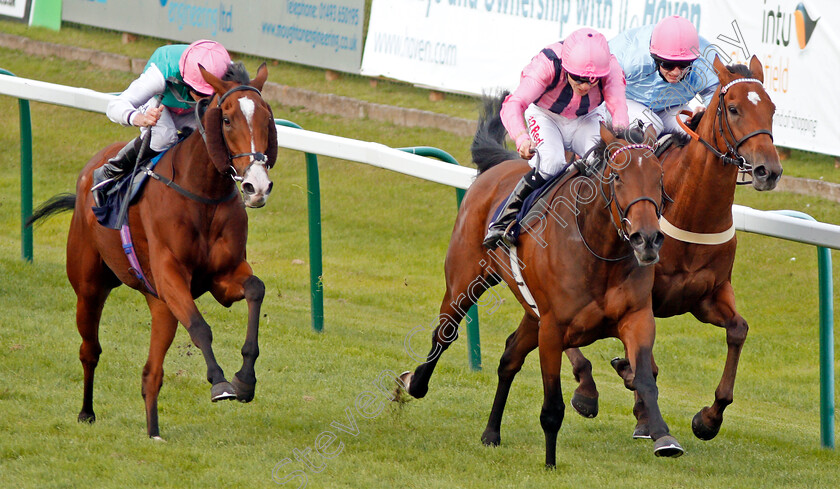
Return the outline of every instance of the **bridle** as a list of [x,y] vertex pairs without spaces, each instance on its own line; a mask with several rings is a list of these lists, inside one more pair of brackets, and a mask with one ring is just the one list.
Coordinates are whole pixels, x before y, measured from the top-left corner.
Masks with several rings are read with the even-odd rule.
[[[609,163],[605,164],[602,183],[599,187],[599,192],[606,203],[605,208],[610,208],[610,220],[622,241],[629,242],[629,235],[627,231],[627,226],[632,224],[627,215],[631,207],[637,203],[646,201],[652,203],[655,207],[657,218],[661,217],[661,204],[649,196],[641,196],[634,199],[623,207],[618,201],[615,186],[616,178],[612,178],[612,172],[606,172],[607,168],[613,168]],[[592,255],[601,260],[611,262],[617,262],[628,258],[633,255],[632,250],[629,254],[616,258],[609,258],[601,256],[591,248],[582,234],[578,217],[580,213],[578,209],[579,195],[575,192],[575,220],[578,232],[585,247]],[[609,161],[614,161],[615,157],[622,152],[637,149],[642,149],[654,154],[654,149],[648,144],[629,144],[616,149],[609,157]],[[609,196],[604,192],[604,180],[609,180]]]
[[[739,83],[752,82],[764,85],[760,80],[753,78],[740,78],[732,81],[720,88],[718,104],[716,111],[717,125],[718,132],[727,147],[726,153],[721,152],[717,148],[688,127],[678,115],[676,118],[678,123],[691,138],[700,142],[721,160],[725,164],[737,165],[740,173],[751,173],[753,169],[751,164],[747,162],[745,157],[738,152],[740,146],[752,137],[762,134],[768,135],[772,143],[773,139],[772,131],[765,129],[760,129],[749,133],[739,139],[735,136],[728,118],[727,112],[723,108],[725,104],[724,97],[731,87]],[[691,118],[691,112],[681,110],[680,115],[687,115]],[[747,184],[752,182],[739,181],[738,184]],[[724,128],[728,134],[724,133]]]
[[[253,157],[253,164],[260,164],[267,167],[268,158],[263,152],[251,152],[232,155],[228,147],[228,158],[230,162],[229,168],[231,173],[231,177],[234,181],[239,182],[243,181],[244,177],[239,175],[233,164],[234,159],[242,157]],[[203,99],[198,102],[199,106],[194,112],[197,120],[197,126],[202,137],[207,145],[207,138],[203,124],[202,115],[210,103],[211,99]],[[216,106],[220,109],[223,102],[232,94],[239,91],[251,91],[256,92],[261,98],[261,93],[259,89],[248,85],[240,85],[232,88],[219,97]],[[227,141],[225,145],[227,149]]]

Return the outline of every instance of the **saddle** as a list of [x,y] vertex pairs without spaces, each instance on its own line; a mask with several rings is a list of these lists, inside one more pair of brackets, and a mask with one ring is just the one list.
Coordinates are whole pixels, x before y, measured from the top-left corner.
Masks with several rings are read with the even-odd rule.
[[92,210],[98,222],[103,226],[112,229],[120,229],[123,223],[119,221],[120,208],[125,200],[129,199],[128,205],[134,203],[139,197],[148,177],[146,171],[154,168],[159,160],[166,152],[166,150],[145,163],[137,165],[132,173],[108,184],[105,190],[106,200],[101,207],[93,206]]

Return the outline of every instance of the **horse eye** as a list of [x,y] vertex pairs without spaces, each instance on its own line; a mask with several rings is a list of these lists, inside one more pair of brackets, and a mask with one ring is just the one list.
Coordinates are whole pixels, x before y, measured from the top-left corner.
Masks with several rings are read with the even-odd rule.
[[728,108],[728,110],[731,114],[736,115],[738,114],[737,108],[733,105],[729,105]]
[[224,116],[223,119],[224,124],[226,125],[230,125],[230,119],[226,116]]

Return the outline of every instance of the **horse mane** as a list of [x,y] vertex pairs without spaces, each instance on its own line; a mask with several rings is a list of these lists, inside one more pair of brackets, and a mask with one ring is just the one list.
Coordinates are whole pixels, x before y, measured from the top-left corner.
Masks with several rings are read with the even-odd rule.
[[223,81],[233,81],[238,83],[241,85],[249,85],[250,81],[249,75],[243,63],[241,62],[236,62],[228,65],[227,69],[222,78]]
[[519,159],[518,153],[510,150],[505,146],[506,129],[502,123],[500,113],[502,103],[508,95],[509,91],[503,91],[497,95],[483,95],[482,100],[482,105],[475,135],[470,148],[473,161],[477,166],[479,174],[505,161]]
[[[731,73],[748,78],[754,77],[749,67],[743,64],[731,64],[726,66],[727,70]],[[679,131],[669,133],[674,137],[674,143],[676,147],[682,147],[686,145],[690,142],[691,138],[689,135]],[[697,128],[705,112],[699,114],[695,114],[686,124],[691,130],[696,131]]]

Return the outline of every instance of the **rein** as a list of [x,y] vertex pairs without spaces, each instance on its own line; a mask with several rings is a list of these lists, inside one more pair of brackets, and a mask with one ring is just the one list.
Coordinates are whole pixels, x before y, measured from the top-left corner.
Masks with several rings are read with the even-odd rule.
[[[716,116],[718,120],[717,129],[727,148],[726,154],[722,152],[686,125],[679,115],[693,115],[688,111],[681,111],[676,118],[677,122],[684,131],[693,139],[700,142],[725,164],[736,165],[741,173],[748,173],[752,172],[752,167],[738,151],[739,147],[749,139],[760,134],[767,134],[773,142],[773,136],[771,130],[761,129],[748,133],[740,139],[736,139],[727,115],[723,108],[725,104],[724,98],[729,88],[739,83],[752,82],[762,84],[760,80],[753,78],[738,78],[720,88],[718,104],[716,111]],[[737,184],[748,184],[752,182],[744,181]],[[725,127],[729,137],[724,132]]]
[[[630,222],[626,215],[630,208],[637,203],[645,201],[651,202],[654,206],[656,210],[657,217],[661,219],[661,207],[653,198],[646,196],[638,197],[622,208],[617,199],[615,187],[615,178],[610,178],[606,174],[606,168],[611,167],[607,164],[605,167],[604,179],[609,179],[610,196],[607,196],[604,191],[603,180],[599,187],[601,196],[606,202],[605,209],[614,204],[619,219],[616,221],[612,212],[610,212],[610,221],[615,228],[621,241],[629,242],[629,237],[626,231],[626,227]],[[581,237],[581,241],[586,249],[595,257],[603,261],[612,262],[617,262],[625,260],[633,255],[632,250],[629,254],[616,258],[609,258],[601,256],[590,247],[582,233],[578,217],[580,213],[578,206],[579,201],[579,196],[576,192],[575,197],[575,222],[578,233]],[[610,155],[609,159],[614,161],[615,156],[624,151],[628,151],[634,149],[642,149],[650,151],[652,155],[654,151],[652,147],[646,144],[629,144],[616,150]]]

